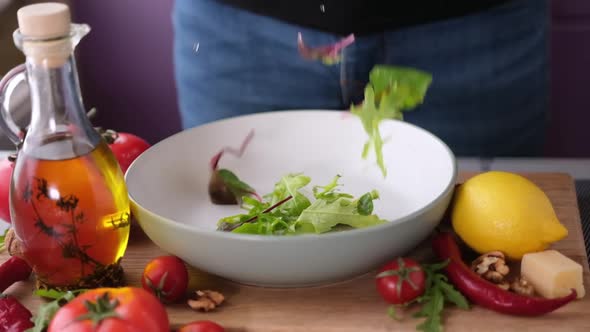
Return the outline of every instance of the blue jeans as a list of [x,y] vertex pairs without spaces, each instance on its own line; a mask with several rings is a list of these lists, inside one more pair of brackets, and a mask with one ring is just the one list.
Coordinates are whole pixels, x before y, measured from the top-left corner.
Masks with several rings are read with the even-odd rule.
[[445,141],[458,156],[532,156],[540,154],[543,149],[548,106],[548,70],[547,66],[548,4],[546,0],[521,0],[477,14],[357,38],[353,44],[344,50],[341,64],[330,66],[306,60],[299,56],[296,43],[297,33],[302,32],[305,42],[313,46],[336,42],[341,36],[304,28],[223,5],[211,0],[176,0],[173,16],[175,32],[175,73],[183,128],[188,128],[219,119],[250,113],[289,109],[347,109],[351,103],[360,101],[371,69],[376,63],[415,67],[433,73],[433,82],[427,93],[424,104],[405,115],[405,120],[427,129]]

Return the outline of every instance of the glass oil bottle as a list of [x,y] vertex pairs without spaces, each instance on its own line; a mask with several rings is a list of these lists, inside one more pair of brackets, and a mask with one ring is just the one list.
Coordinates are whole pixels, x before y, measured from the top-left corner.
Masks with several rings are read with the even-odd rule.
[[0,107],[5,104],[16,85],[24,81],[28,82],[32,107],[30,124],[25,135],[12,120],[6,107],[1,108],[0,127],[19,148],[10,190],[11,217],[16,239],[19,243],[19,255],[27,261],[35,273],[39,288],[74,289],[104,287],[122,285],[123,273],[120,262],[126,250],[130,227],[130,216],[128,195],[122,172],[108,145],[95,130],[87,117],[83,106],[74,56],[74,50],[78,43],[90,30],[86,24],[71,24],[69,7],[60,3],[39,3],[21,8],[18,12],[19,28],[13,33],[15,44],[26,55],[26,64],[17,67],[7,74],[0,83]]

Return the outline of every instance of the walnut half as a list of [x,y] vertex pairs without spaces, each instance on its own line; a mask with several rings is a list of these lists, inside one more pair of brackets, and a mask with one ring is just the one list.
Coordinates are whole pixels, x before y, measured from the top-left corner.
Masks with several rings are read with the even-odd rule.
[[22,246],[21,242],[17,239],[13,229],[11,227],[6,234],[5,237],[5,245],[10,256],[23,257],[22,250]]
[[207,290],[204,291],[196,290],[197,299],[188,299],[188,305],[193,309],[198,310],[209,311],[214,309],[221,304],[224,300],[224,296],[220,293],[215,291]]
[[505,256],[502,252],[498,251],[493,251],[480,256],[475,260],[473,262],[471,266],[472,270],[485,279],[490,281],[496,284],[500,284],[504,281],[504,277],[509,274],[510,270],[505,261]]
[[527,296],[533,296],[535,292],[534,287],[532,284],[522,277],[517,277],[510,285],[510,290],[511,290],[516,293]]

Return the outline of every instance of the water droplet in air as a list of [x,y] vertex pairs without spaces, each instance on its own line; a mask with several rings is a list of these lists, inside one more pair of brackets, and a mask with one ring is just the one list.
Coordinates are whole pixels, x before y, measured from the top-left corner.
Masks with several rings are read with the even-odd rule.
[[200,45],[200,43],[196,42],[195,44],[194,42],[193,49],[194,53],[198,53]]
[[320,11],[323,13],[325,13],[325,4],[321,3],[323,4],[320,4]]

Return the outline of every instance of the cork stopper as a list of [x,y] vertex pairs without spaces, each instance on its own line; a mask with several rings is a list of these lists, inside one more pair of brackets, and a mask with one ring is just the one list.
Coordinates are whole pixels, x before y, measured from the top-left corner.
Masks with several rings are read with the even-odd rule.
[[70,31],[71,17],[69,8],[66,4],[49,2],[29,5],[21,8],[17,11],[17,15],[20,32],[23,36],[37,39],[48,39],[68,35]]
[[17,11],[17,16],[19,27],[18,33],[20,41],[22,42],[22,49],[26,56],[29,62],[49,68],[54,68],[59,67],[65,64],[73,49],[72,40],[67,36],[70,36],[72,27],[69,7],[66,4],[51,2],[40,3],[24,6]]

